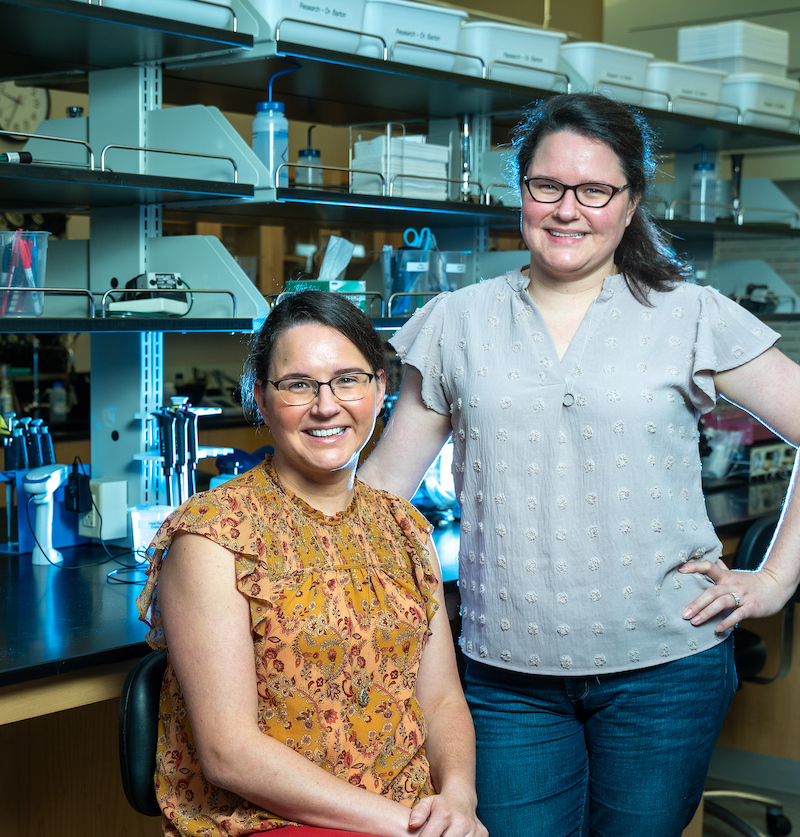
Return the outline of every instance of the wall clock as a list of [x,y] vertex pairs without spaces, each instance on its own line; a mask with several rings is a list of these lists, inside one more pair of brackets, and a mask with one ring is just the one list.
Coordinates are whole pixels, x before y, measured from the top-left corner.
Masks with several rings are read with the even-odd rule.
[[[19,86],[13,81],[0,82],[0,129],[7,131],[19,131],[29,133],[33,133],[41,121],[47,118],[49,110],[49,94],[44,88]],[[17,137],[0,134],[0,139],[7,141],[25,141],[26,137]]]

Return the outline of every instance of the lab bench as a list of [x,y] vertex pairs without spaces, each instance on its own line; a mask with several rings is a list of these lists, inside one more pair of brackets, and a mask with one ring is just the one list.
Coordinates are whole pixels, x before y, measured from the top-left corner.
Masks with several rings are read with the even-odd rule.
[[[144,640],[146,628],[139,620],[136,600],[145,576],[141,571],[126,579],[134,584],[111,583],[107,575],[121,565],[106,560],[103,550],[96,546],[65,549],[65,568],[31,565],[29,556],[0,555],[0,749],[15,756],[0,761],[0,799],[11,834],[29,835],[45,833],[96,835],[125,834],[129,837],[159,837],[160,821],[136,814],[125,801],[118,772],[116,749],[118,698],[127,670],[149,649]],[[739,485],[707,495],[709,513],[727,550],[751,521],[780,507],[787,483],[774,482],[755,486]],[[448,615],[457,630],[458,619],[457,558],[460,528],[457,521],[436,527],[435,540],[443,568]],[[19,801],[37,799],[40,787],[48,789],[39,813]],[[54,815],[63,831],[52,828]],[[97,808],[87,820],[87,806]],[[130,555],[119,559],[130,565]],[[738,723],[730,734],[737,737]],[[757,692],[750,700],[763,699]]]
[[[100,546],[64,548],[64,568],[31,565],[29,556],[0,555],[0,625],[2,629],[2,646],[0,650],[0,700],[4,686],[132,659],[146,652],[145,627],[139,620],[135,601],[144,580],[144,572],[118,572],[109,580],[108,573],[132,562],[131,555],[119,552],[119,564],[109,559]],[[709,514],[723,543],[739,536],[754,519],[780,508],[787,482],[738,485],[706,495]],[[434,539],[442,566],[451,618],[457,607],[458,521],[436,527]]]

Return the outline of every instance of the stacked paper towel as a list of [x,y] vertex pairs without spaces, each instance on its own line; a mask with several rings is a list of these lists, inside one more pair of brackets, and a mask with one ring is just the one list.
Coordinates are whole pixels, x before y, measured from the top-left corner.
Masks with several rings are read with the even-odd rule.
[[[449,148],[445,146],[429,144],[424,136],[389,137],[382,135],[371,140],[355,142],[352,169],[380,172],[385,179],[387,196],[391,188],[391,194],[396,197],[407,197],[428,200],[446,200],[448,185],[445,181],[448,175]],[[353,171],[350,189],[354,192],[381,195],[381,179],[376,175]]]
[[788,31],[740,20],[707,25],[697,25],[678,28],[678,58],[681,63],[691,63],[732,73],[758,73],[785,78],[789,59],[789,35]]
[[[728,21],[717,24],[683,27],[678,30],[678,53],[680,62],[695,64],[729,73],[722,81],[721,102],[737,108],[744,123],[779,130],[796,130],[800,122],[795,115],[795,99],[800,88],[798,81],[786,76],[789,59],[789,32],[745,21]],[[720,118],[733,121],[733,110],[720,109]]]

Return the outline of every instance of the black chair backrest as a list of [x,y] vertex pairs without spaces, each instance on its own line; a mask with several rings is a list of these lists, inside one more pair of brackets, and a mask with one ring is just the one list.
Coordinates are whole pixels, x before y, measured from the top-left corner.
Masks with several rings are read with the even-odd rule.
[[758,519],[752,523],[743,536],[737,548],[733,566],[737,569],[746,570],[754,570],[758,568],[772,540],[780,516],[777,512]]
[[123,787],[128,801],[137,812],[151,816],[160,816],[161,812],[155,796],[154,780],[158,729],[159,697],[168,655],[162,652],[151,652],[136,663],[127,676],[121,696],[119,722],[119,753]]

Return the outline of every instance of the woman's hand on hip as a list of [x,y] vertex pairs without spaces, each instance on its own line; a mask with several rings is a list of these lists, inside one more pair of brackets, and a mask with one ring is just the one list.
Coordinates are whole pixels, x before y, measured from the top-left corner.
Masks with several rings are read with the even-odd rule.
[[722,560],[715,561],[690,561],[679,568],[682,573],[702,573],[714,583],[699,596],[681,614],[694,625],[700,625],[722,614],[722,620],[716,627],[717,632],[724,632],[746,618],[757,618],[771,615],[781,610],[788,600],[792,591],[785,586],[766,565],[757,571],[729,570]]

